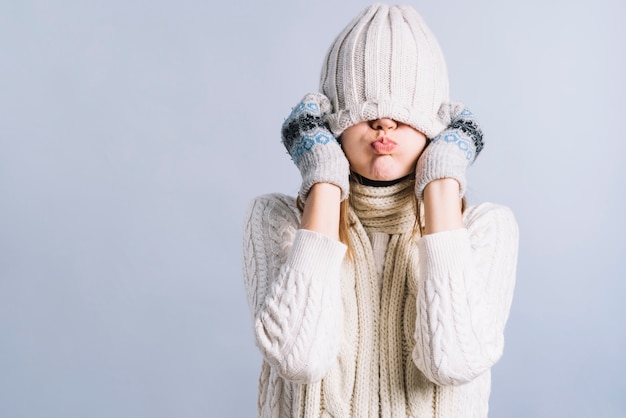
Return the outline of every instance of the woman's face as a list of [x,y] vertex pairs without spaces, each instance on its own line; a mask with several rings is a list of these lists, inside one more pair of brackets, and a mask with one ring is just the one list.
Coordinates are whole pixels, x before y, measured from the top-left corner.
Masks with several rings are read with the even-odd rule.
[[373,121],[361,122],[346,129],[340,137],[341,144],[349,162],[351,170],[368,179],[384,181],[395,180],[414,172],[417,161],[426,145],[426,136],[410,126],[388,118],[382,118]]

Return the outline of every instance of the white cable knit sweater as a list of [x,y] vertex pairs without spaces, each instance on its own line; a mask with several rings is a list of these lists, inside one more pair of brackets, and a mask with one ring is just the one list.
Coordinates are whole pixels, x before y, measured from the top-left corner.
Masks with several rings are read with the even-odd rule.
[[[416,217],[407,215],[413,208],[406,205],[406,184],[379,189],[351,184],[351,195],[368,209],[352,209],[352,216],[356,223],[352,239],[359,241],[352,262],[345,256],[346,245],[320,234],[299,229],[300,213],[293,198],[277,194],[262,196],[254,200],[246,218],[244,244],[244,278],[257,343],[264,357],[259,383],[258,411],[260,417],[400,417],[487,418],[490,387],[490,367],[502,356],[503,334],[513,294],[517,259],[518,229],[511,210],[489,203],[468,208],[463,215],[466,228],[419,237],[411,235]],[[401,200],[400,208],[390,207],[387,194],[394,196],[394,206]]]

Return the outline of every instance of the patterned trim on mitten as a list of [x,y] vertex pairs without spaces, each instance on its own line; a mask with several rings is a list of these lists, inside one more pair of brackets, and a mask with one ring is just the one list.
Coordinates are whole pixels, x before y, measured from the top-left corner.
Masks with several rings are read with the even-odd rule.
[[[459,114],[451,123],[446,130],[454,131],[445,134],[443,138],[446,142],[456,142],[458,147],[463,151],[466,151],[466,157],[471,163],[475,160],[484,147],[483,137],[483,133],[470,109],[464,108]],[[473,143],[475,150],[472,150],[468,143],[467,144],[466,139],[471,139]],[[466,138],[464,139],[455,132],[457,130],[463,133]],[[438,138],[433,139],[437,140]]]

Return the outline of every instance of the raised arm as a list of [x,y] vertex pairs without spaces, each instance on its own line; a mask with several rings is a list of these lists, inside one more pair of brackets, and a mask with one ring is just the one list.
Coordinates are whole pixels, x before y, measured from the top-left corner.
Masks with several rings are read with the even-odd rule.
[[482,147],[482,134],[471,113],[460,105],[451,105],[450,109],[454,114],[451,124],[426,149],[418,162],[417,170],[416,194],[424,200],[425,235],[419,241],[419,264],[416,326],[413,359],[417,367],[433,382],[443,385],[464,384],[488,370],[502,355],[504,329],[509,313],[515,279],[518,245],[518,228],[512,213],[506,208],[491,204],[483,204],[461,213],[460,199],[465,190],[465,171]]
[[444,385],[449,385],[466,383],[486,371],[498,361],[503,351],[505,325],[508,318],[515,282],[518,245],[518,228],[512,213],[508,208],[491,204],[484,204],[467,210],[464,219],[467,227],[428,235],[421,238],[419,243],[420,263],[417,304],[418,316],[415,335],[416,345],[413,354],[413,359],[418,368],[432,381]]
[[316,381],[322,378],[336,357],[339,345],[341,327],[340,278],[341,266],[346,249],[345,245],[336,240],[318,232],[298,228],[299,221],[293,201],[290,209],[285,197],[272,196],[255,199],[246,218],[244,241],[244,280],[253,322],[256,342],[266,361],[288,380],[304,383]]
[[299,197],[305,203],[302,218],[295,207],[295,202],[291,201],[291,213],[288,204],[262,199],[255,201],[246,223],[244,270],[248,298],[253,315],[256,340],[267,362],[288,380],[306,383],[321,380],[338,354],[341,329],[340,273],[346,246],[338,241],[340,202],[348,196],[348,163],[338,143],[325,124],[324,116],[330,109],[329,99],[319,94],[308,94],[294,109],[283,125],[282,134],[283,143],[303,177]]

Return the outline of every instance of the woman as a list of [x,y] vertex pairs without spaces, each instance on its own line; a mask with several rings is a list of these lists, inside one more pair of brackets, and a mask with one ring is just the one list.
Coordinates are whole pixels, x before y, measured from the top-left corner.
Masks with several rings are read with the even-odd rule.
[[449,100],[446,66],[437,40],[413,8],[378,4],[368,7],[345,28],[329,49],[323,67],[320,92],[306,95],[285,121],[282,131],[283,143],[303,177],[298,198],[275,194],[255,198],[247,215],[244,242],[244,277],[257,343],[263,355],[259,389],[259,417],[487,417],[491,367],[502,355],[504,329],[512,299],[517,258],[517,226],[510,209],[490,203],[464,208],[465,170],[483,148],[482,133],[469,109]]

